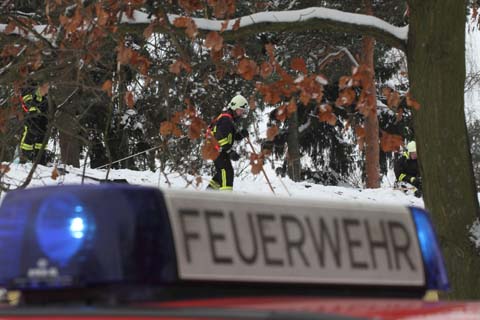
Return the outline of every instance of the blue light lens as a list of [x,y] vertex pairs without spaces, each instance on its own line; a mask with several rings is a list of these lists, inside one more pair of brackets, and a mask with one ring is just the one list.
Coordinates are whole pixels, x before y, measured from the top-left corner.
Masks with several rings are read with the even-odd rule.
[[437,290],[446,290],[450,289],[445,263],[439,245],[431,220],[427,212],[420,208],[410,207],[411,212],[415,223],[420,246],[426,271],[426,285],[428,289]]
[[74,238],[79,239],[83,238],[85,234],[84,233],[86,227],[85,226],[83,218],[79,217],[75,217],[77,218],[73,218],[70,223],[70,230],[71,234]]
[[93,222],[91,216],[87,211],[79,199],[73,195],[68,193],[63,193],[48,197],[41,203],[36,220],[35,228],[38,242],[43,253],[53,261],[61,265],[66,265],[69,261],[81,248],[85,241],[86,236],[89,230],[93,230]]

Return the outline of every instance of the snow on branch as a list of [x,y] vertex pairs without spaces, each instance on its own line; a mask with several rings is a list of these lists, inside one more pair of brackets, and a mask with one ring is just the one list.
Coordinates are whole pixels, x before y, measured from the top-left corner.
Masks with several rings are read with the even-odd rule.
[[[408,32],[408,26],[400,27],[394,26],[379,18],[372,16],[319,7],[312,7],[300,10],[275,11],[261,12],[229,20],[213,20],[201,18],[192,18],[199,30],[208,31],[221,31],[224,35],[229,33],[234,34],[240,34],[243,32],[295,31],[318,30],[327,28],[340,31],[364,34],[374,37],[388,44],[401,49],[405,49]],[[156,18],[136,9],[133,13],[133,20],[124,15],[122,16],[121,23],[125,25],[132,24],[149,24]],[[172,14],[167,14],[169,21],[173,24],[176,19],[183,16]],[[4,32],[7,26],[0,24],[0,32]],[[35,26],[43,30],[46,26]]]
[[[306,22],[318,22],[318,26],[310,24],[308,26],[314,29],[320,29],[326,26],[332,28],[347,29],[354,32],[363,32],[368,33],[373,36],[379,36],[396,47],[404,48],[408,35],[408,26],[398,27],[390,24],[383,20],[373,16],[368,15],[345,12],[338,10],[319,7],[306,8],[306,9],[286,11],[277,11],[261,12],[226,21],[224,20],[212,20],[201,18],[192,18],[198,29],[206,31],[219,31],[226,32],[266,24],[268,25],[261,31],[269,31],[269,26],[275,31],[274,25],[279,24],[300,24]],[[149,15],[140,11],[135,11],[132,19],[124,17],[121,23],[144,24],[149,24],[153,19]],[[173,24],[174,20],[182,16],[172,14],[168,14],[169,21]]]

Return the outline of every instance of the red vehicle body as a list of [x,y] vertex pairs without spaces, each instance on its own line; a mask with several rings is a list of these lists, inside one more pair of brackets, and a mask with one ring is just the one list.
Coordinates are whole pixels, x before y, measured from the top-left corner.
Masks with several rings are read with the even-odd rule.
[[171,320],[190,319],[298,319],[367,319],[390,320],[476,320],[480,319],[480,302],[430,302],[413,299],[391,299],[303,297],[294,296],[290,297],[272,297],[222,298],[179,301],[173,302],[154,302],[128,307],[74,307],[70,306],[18,308],[6,307],[0,310],[0,320],[15,320],[27,318],[37,320],[50,320],[73,319],[79,320],[156,319]]

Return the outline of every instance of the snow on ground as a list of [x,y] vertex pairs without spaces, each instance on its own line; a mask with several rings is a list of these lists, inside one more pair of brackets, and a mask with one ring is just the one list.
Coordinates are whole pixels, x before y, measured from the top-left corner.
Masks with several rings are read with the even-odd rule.
[[[267,183],[265,177],[261,174],[255,176],[245,171],[242,177],[236,178],[234,184],[234,192],[250,194],[284,197],[305,198],[321,200],[357,201],[405,205],[424,206],[422,199],[417,198],[412,195],[408,195],[399,190],[394,190],[389,185],[378,189],[366,189],[336,186],[327,186],[306,182],[294,182],[287,177],[283,178],[278,177],[271,168],[265,166],[265,171],[275,191],[275,196]],[[119,170],[111,170],[107,179],[125,179],[131,184],[166,188],[196,190],[200,191],[205,189],[209,181],[209,176],[202,176],[201,181],[198,185],[195,177],[171,173],[165,175],[159,171],[155,172],[149,171],[135,171],[123,169]],[[82,168],[66,167],[67,173],[52,180],[53,167],[38,166],[31,183],[27,187],[36,187],[49,185],[82,184]],[[10,189],[14,189],[24,181],[31,167],[31,164],[11,164],[9,172],[2,178],[2,182],[10,185]],[[106,179],[107,170],[101,169],[100,170],[86,168],[83,184],[95,184],[99,183],[96,179]]]

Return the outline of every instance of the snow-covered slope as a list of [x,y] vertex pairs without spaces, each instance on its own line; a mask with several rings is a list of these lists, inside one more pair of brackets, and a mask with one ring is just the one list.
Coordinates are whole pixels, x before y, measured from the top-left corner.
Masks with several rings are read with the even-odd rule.
[[[422,199],[417,198],[412,195],[408,195],[399,190],[394,190],[392,186],[385,186],[379,189],[365,189],[335,186],[325,186],[307,182],[296,183],[289,179],[277,177],[271,168],[265,167],[265,171],[273,187],[275,195],[271,190],[263,174],[255,175],[245,171],[241,178],[236,178],[234,184],[234,192],[250,194],[258,194],[281,197],[307,198],[320,200],[359,201],[407,205],[424,206]],[[135,171],[124,169],[120,170],[110,170],[108,180],[119,179],[126,179],[130,184],[150,186],[162,188],[168,188],[198,190],[204,190],[208,183],[210,177],[204,176],[200,178],[174,173],[164,174],[159,171],[155,172],[149,171]],[[53,167],[38,166],[31,183],[27,187],[35,187],[49,185],[82,184],[82,169],[68,166],[64,169],[68,172],[64,175],[59,175],[56,179],[52,179]],[[9,184],[11,189],[14,189],[24,181],[31,167],[31,164],[12,164],[9,171],[2,179],[3,183]],[[84,184],[95,184],[106,178],[107,170],[87,169],[83,180]]]

